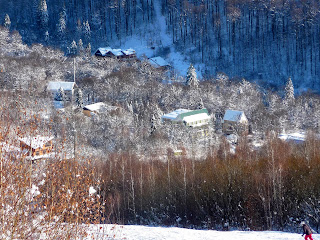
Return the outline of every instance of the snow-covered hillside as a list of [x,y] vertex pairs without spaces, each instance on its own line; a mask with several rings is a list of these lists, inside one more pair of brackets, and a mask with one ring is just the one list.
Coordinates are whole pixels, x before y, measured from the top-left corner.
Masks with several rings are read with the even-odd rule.
[[320,33],[319,28],[320,21],[319,6],[319,1],[253,1],[249,0],[231,1],[205,0],[201,1],[125,0],[120,1],[80,0],[76,1],[54,0],[29,1],[25,0],[5,1],[0,1],[0,24],[11,30],[18,30],[27,44],[38,43],[58,47],[64,50],[66,54],[78,54],[85,49],[93,52],[99,47],[125,48],[125,46],[135,48],[138,55],[155,56],[161,56],[171,63],[179,74],[184,74],[187,67],[191,62],[196,68],[197,72],[206,78],[211,78],[221,71],[232,77],[243,77],[251,81],[256,81],[262,85],[267,84],[272,88],[282,86],[287,78],[291,76],[295,87],[302,91],[307,88],[319,90],[319,60],[320,54],[318,41]]
[[[123,226],[121,225],[94,225],[91,229],[91,233],[88,237],[87,240],[96,239],[113,239],[118,240],[122,239],[131,240],[173,240],[177,239],[182,240],[195,240],[199,239],[204,240],[265,240],[296,240],[303,239],[300,233],[290,233],[270,231],[265,231],[261,232],[255,231],[230,231],[200,230],[185,229],[173,227],[169,228],[161,227],[152,227],[128,225]],[[320,239],[320,234],[313,234],[314,239]]]

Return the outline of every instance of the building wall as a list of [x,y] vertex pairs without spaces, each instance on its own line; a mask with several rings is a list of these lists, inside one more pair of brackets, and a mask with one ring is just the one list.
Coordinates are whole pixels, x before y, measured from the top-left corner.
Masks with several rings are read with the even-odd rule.
[[45,145],[40,148],[34,149],[32,148],[28,145],[21,141],[20,142],[20,147],[22,151],[25,150],[31,151],[31,155],[32,157],[37,156],[41,156],[48,153],[52,152],[53,148],[53,146],[52,141],[48,141]]
[[[68,91],[64,90],[65,95],[66,97],[66,101],[71,101],[73,96],[73,89],[72,91]],[[59,92],[57,91],[51,91],[52,96],[53,100],[55,98],[57,93]]]
[[206,125],[210,122],[209,121],[208,119],[203,119],[205,120],[198,120],[194,122],[192,122],[186,123],[186,126],[195,127],[200,127],[204,125]]
[[231,121],[225,120],[224,119],[223,126],[223,132],[226,134],[231,134],[235,133],[240,134],[248,134],[248,124],[243,124]]

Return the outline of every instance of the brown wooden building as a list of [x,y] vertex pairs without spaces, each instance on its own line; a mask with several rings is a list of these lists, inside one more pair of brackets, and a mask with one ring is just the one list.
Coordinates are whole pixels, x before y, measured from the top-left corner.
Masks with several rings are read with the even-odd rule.
[[42,156],[51,153],[53,149],[53,137],[35,136],[37,137],[29,137],[21,138],[20,141],[20,146],[21,150],[24,154],[28,156],[35,157]]

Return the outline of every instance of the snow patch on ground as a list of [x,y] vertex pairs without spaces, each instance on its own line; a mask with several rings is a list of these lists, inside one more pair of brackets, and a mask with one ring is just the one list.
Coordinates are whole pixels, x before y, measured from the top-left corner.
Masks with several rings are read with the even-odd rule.
[[[224,240],[228,239],[237,240],[299,240],[305,239],[301,235],[301,233],[290,233],[271,231],[265,231],[261,232],[255,231],[226,231],[204,230],[197,230],[172,227],[152,227],[129,225],[91,225],[87,239],[87,240],[96,239],[113,239],[117,240],[121,239],[132,240],[176,240],[174,239],[183,240],[194,240],[198,239],[205,240]],[[314,239],[320,239],[320,234],[313,234]]]

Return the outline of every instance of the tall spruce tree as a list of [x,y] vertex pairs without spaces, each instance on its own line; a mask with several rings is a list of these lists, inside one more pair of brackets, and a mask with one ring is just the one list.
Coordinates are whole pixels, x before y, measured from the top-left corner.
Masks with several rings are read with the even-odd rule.
[[285,100],[286,104],[289,104],[293,102],[295,98],[294,95],[294,88],[291,78],[289,77],[286,83],[285,90]]
[[82,108],[83,106],[83,96],[82,92],[80,88],[76,88],[75,93],[75,101],[78,108]]
[[4,23],[4,27],[8,29],[10,29],[11,23],[11,22],[10,18],[8,14],[5,15]]
[[83,31],[84,37],[86,42],[89,42],[91,38],[91,30],[90,25],[88,21],[88,20],[85,22],[83,22]]
[[203,109],[204,108],[204,104],[202,98],[200,98],[198,105],[198,109]]
[[78,50],[77,43],[76,44],[75,40],[73,40],[69,48],[68,47],[69,52],[69,55],[74,56],[76,55]]
[[92,56],[91,55],[91,45],[89,42],[85,50],[85,55],[88,57]]
[[190,65],[187,72],[186,80],[186,84],[187,86],[195,88],[198,87],[199,83],[199,80],[197,78],[197,74],[195,69],[193,65],[191,63]]
[[66,25],[67,17],[65,6],[60,14],[59,19],[59,20],[57,28],[58,28],[57,30],[60,38],[63,39],[65,38],[66,29]]
[[83,56],[85,51],[84,50],[83,42],[81,38],[78,42],[78,51],[80,56]]
[[49,18],[48,10],[46,0],[40,0],[39,6],[38,9],[38,15],[40,28],[45,31],[47,30]]
[[66,99],[65,93],[62,87],[60,87],[55,96],[55,100],[58,101],[65,101]]

